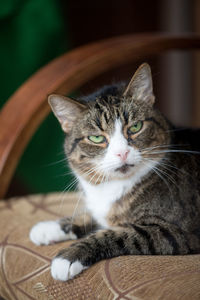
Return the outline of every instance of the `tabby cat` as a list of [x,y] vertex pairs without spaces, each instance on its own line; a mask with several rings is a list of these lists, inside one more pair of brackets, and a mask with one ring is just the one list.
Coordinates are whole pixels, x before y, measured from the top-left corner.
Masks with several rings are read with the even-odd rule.
[[64,281],[72,278],[83,270],[100,260],[123,255],[170,255],[200,253],[200,174],[199,167],[200,157],[198,153],[200,146],[199,132],[191,130],[178,130],[169,123],[158,110],[154,108],[154,98],[150,66],[145,63],[139,67],[128,85],[122,84],[107,86],[92,94],[78,101],[58,95],[51,95],[48,102],[66,134],[65,151],[70,165],[84,193],[84,201],[90,216],[88,223],[84,224],[83,218],[72,220],[68,218],[55,221],[47,221],[38,223],[31,229],[30,238],[36,245],[47,244],[72,239],[82,239],[59,252],[52,262],[51,271],[53,278]]

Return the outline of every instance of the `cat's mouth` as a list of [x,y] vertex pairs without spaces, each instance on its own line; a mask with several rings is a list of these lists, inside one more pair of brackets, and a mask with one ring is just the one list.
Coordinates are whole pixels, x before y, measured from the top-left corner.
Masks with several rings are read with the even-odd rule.
[[118,171],[124,174],[125,174],[129,171],[131,167],[134,167],[134,164],[125,164],[120,167],[114,170],[117,171]]

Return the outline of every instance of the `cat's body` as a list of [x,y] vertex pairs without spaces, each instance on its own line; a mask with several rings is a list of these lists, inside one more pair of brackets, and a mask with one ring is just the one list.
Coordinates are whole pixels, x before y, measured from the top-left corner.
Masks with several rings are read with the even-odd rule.
[[188,254],[200,252],[200,172],[199,168],[200,158],[200,133],[188,130],[177,130],[153,107],[154,101],[150,70],[147,64],[143,64],[137,71],[127,88],[122,84],[105,87],[101,90],[83,99],[78,103],[73,100],[60,98],[55,95],[50,97],[50,103],[64,130],[67,134],[65,148],[69,163],[79,181],[81,188],[84,192],[85,205],[93,219],[93,226],[91,234],[91,218],[85,225],[82,219],[72,221],[65,219],[53,223],[42,222],[33,227],[30,235],[33,242],[37,244],[47,244],[53,241],[81,238],[88,234],[85,238],[60,252],[52,263],[52,275],[55,279],[66,280],[72,278],[85,268],[102,259],[123,255],[139,255],[144,254],[151,255]]

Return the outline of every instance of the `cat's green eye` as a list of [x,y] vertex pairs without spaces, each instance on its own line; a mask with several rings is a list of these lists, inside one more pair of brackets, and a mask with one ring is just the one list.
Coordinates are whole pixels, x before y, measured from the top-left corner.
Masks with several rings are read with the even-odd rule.
[[95,136],[92,135],[88,137],[89,140],[96,144],[99,144],[105,142],[105,137],[103,135]]
[[139,132],[142,128],[143,127],[143,123],[144,122],[140,121],[134,124],[134,125],[129,128],[129,130],[131,133],[135,133]]

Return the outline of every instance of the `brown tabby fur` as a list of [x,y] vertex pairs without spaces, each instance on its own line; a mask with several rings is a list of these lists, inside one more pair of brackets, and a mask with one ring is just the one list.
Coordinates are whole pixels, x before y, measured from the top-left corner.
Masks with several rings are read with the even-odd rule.
[[[200,173],[199,169],[200,157],[198,153],[200,149],[199,131],[185,130],[178,130],[172,126],[154,106],[154,97],[152,93],[144,102],[140,98],[140,86],[143,79],[143,71],[150,74],[149,65],[143,65],[136,73],[126,90],[124,84],[105,87],[99,91],[87,97],[83,98],[78,102],[69,98],[63,99],[58,103],[50,98],[50,103],[66,134],[65,150],[71,168],[86,179],[94,184],[99,184],[103,179],[103,174],[88,171],[95,165],[91,162],[94,157],[100,157],[106,152],[107,144],[95,145],[87,139],[89,135],[105,135],[109,145],[109,138],[113,131],[115,119],[119,118],[123,124],[123,132],[130,145],[138,149],[144,158],[159,161],[158,165],[146,174],[140,182],[128,193],[114,202],[106,218],[110,228],[97,230],[98,224],[93,221],[93,232],[67,249],[63,249],[58,255],[71,261],[79,260],[84,266],[88,266],[102,259],[123,255],[137,254],[155,255],[188,254],[200,252]],[[85,236],[85,225],[79,221],[72,224],[70,220],[61,220],[60,224],[65,232],[72,230],[79,237]],[[128,128],[134,123],[141,120],[144,122],[143,128],[136,134],[132,135],[128,134]],[[58,116],[57,111],[65,106],[66,102],[66,111],[71,114],[70,119]],[[86,226],[87,235],[91,230],[91,221],[90,217]],[[122,179],[128,176],[125,170]],[[115,179],[114,175],[106,181]],[[136,167],[133,172],[138,172]],[[143,94],[143,98],[147,97]]]

